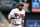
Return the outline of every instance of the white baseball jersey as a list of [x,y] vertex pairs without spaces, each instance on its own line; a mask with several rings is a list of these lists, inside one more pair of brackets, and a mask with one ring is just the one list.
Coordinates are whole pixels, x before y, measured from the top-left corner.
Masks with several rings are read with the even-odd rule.
[[[25,16],[25,11],[24,10],[20,11],[19,12],[18,8],[14,9],[12,9],[9,16],[9,19],[11,14],[12,16],[17,18],[13,19],[12,18],[11,23],[17,24],[21,24],[21,22],[22,18],[20,17],[21,15]],[[18,15],[19,17],[19,19],[17,19]]]

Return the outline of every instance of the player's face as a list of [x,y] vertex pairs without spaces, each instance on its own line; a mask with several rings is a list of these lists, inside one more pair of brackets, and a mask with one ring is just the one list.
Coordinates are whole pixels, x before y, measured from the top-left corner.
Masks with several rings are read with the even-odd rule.
[[22,10],[23,6],[19,6],[19,9]]

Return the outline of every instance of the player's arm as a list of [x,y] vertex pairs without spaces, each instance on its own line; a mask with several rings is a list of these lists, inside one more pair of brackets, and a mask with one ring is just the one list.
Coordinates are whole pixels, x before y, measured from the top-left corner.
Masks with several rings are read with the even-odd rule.
[[23,24],[24,23],[21,23],[21,27],[24,27]]
[[8,20],[9,18],[8,23],[10,24],[11,23],[11,19],[14,17],[12,16],[9,14]]
[[21,26],[24,27],[24,18],[22,18],[21,22]]
[[14,14],[14,10],[11,10],[11,11],[8,16],[8,20],[9,18],[8,23],[11,23],[11,19],[12,19]]
[[10,13],[9,18],[10,19],[14,18],[13,17]]
[[15,15],[14,10],[11,10],[11,11],[8,16],[9,20],[10,19],[14,18],[14,13]]
[[22,22],[21,25],[23,27],[24,27],[24,22],[25,12],[24,15],[21,22]]

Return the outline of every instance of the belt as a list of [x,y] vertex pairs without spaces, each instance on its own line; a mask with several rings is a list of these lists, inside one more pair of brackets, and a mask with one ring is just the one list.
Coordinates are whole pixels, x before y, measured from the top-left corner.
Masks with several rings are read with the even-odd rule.
[[11,23],[14,25],[19,26],[21,24],[17,24]]

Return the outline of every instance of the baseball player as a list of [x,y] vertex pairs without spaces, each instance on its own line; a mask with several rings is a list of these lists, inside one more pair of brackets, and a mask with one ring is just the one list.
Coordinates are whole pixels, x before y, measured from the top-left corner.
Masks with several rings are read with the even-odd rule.
[[23,4],[19,4],[18,7],[19,8],[12,9],[11,12],[10,12],[8,17],[11,21],[11,24],[10,22],[9,27],[23,27],[22,20],[23,19],[25,15],[25,11],[23,9],[24,4],[23,6]]

